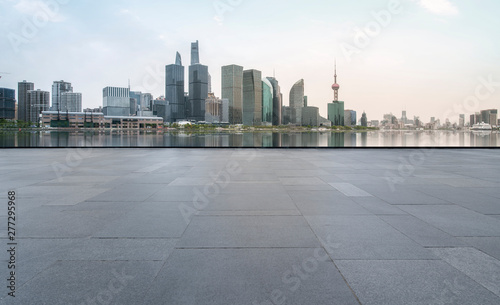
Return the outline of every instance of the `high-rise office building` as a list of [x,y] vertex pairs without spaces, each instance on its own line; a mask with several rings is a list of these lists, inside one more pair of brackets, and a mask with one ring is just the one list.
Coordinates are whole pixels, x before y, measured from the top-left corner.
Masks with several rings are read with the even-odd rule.
[[462,129],[465,125],[465,116],[464,114],[460,114],[459,117],[459,127],[462,127]]
[[229,100],[229,122],[232,124],[243,124],[243,67],[236,65],[222,66],[222,99],[225,99]]
[[174,65],[170,65],[166,66],[166,93],[165,97],[171,107],[172,114],[170,115],[171,123],[182,120],[186,120],[186,113],[184,97],[185,89],[185,69],[182,63],[181,56],[177,51],[176,58],[176,62]]
[[260,71],[252,69],[243,71],[243,124],[249,126],[256,126],[261,125],[262,121],[262,74]]
[[290,92],[290,107],[292,112],[291,123],[294,124],[301,125],[302,115],[302,109],[304,106],[304,80],[302,79],[295,83]]
[[29,116],[28,109],[30,108],[29,103],[28,91],[33,90],[34,90],[34,83],[28,82],[27,83],[25,79],[23,82],[19,82],[18,85],[18,120],[23,121],[29,121]]
[[82,112],[82,94],[80,93],[69,92],[65,92],[60,95],[59,100],[59,111],[66,112]]
[[344,126],[347,126],[352,127],[357,125],[357,115],[356,111],[350,110],[344,110]]
[[73,92],[73,88],[71,83],[62,80],[60,81],[54,81],[53,85],[52,86],[52,105],[51,110],[54,111],[67,111],[64,109],[62,109],[61,104],[62,93],[71,93]]
[[328,120],[330,120],[331,121],[333,126],[344,126],[344,114],[345,116],[344,109],[345,109],[343,101],[339,101],[339,92],[340,86],[337,82],[337,74],[336,65],[335,63],[334,83],[332,86],[332,88],[334,92],[334,100],[332,103],[328,104]]
[[41,115],[43,111],[48,111],[50,108],[50,93],[46,91],[36,90],[29,90],[27,93],[28,100],[27,109],[27,121],[34,123],[39,123],[41,119]]
[[204,121],[205,117],[205,102],[208,96],[209,90],[209,78],[208,67],[200,64],[199,55],[199,46],[198,42],[192,43],[191,54],[191,64],[189,68],[189,101],[187,107],[187,118],[191,120],[200,121]]
[[361,126],[364,127],[368,127],[368,123],[367,116],[365,112],[363,112],[361,120]]
[[15,90],[6,88],[0,88],[0,119],[15,119],[16,111],[16,109]]
[[262,88],[263,92],[262,97],[263,97],[262,104],[262,122],[271,125],[273,124],[273,102],[274,98],[273,93],[273,86],[269,80],[265,78],[262,81]]
[[402,114],[401,122],[404,124],[407,124],[408,121],[407,116],[407,111],[403,111]]
[[198,39],[197,41],[191,44],[191,65],[193,65],[200,64],[199,49],[199,44]]
[[320,119],[319,108],[317,107],[311,107],[307,106],[302,108],[302,118],[301,122],[302,126],[306,126],[317,127],[320,125]]
[[282,96],[281,89],[277,80],[273,77],[268,77],[269,82],[272,84],[273,88],[273,125],[276,126],[282,125],[282,109],[283,105],[282,100]]
[[103,109],[104,115],[109,116],[130,116],[130,88],[109,87],[103,88]]
[[487,109],[489,110],[485,110],[481,111],[481,118],[482,122],[493,125],[495,125],[497,121],[498,114],[498,110],[496,109]]

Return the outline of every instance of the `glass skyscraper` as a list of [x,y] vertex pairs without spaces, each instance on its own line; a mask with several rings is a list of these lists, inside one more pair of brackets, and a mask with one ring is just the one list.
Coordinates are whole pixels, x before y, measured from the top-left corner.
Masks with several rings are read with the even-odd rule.
[[232,124],[243,124],[243,67],[236,65],[222,66],[222,99],[229,99],[229,122]]
[[181,56],[177,51],[176,58],[176,64],[166,66],[166,93],[165,97],[171,107],[172,112],[170,118],[171,124],[179,120],[186,120],[186,113],[184,97],[185,89],[185,70],[182,64]]
[[344,109],[344,102],[340,101],[335,101],[329,104],[328,105],[328,120],[330,120],[331,121],[333,126],[344,126],[344,114],[345,116]]
[[103,89],[103,109],[104,115],[109,116],[130,116],[130,92],[129,88],[107,87]]
[[264,78],[262,82],[262,98],[263,96],[262,103],[262,120],[264,123],[273,124],[273,86],[269,80],[265,78]]
[[243,125],[252,126],[257,126],[261,125],[262,121],[262,73],[257,70],[247,70],[243,72]]
[[282,96],[281,89],[277,80],[273,77],[269,77],[267,78],[272,85],[273,89],[273,120],[272,122],[274,126],[277,126],[282,125],[282,106],[283,108],[282,100]]
[[16,104],[15,95],[15,90],[11,89],[4,88],[0,88],[0,119],[14,119],[15,117],[15,108]]
[[209,91],[209,78],[208,67],[200,64],[199,55],[199,45],[197,40],[195,43],[192,43],[191,54],[191,65],[189,68],[189,100],[186,111],[188,119],[198,121],[205,121],[205,104]]
[[294,124],[301,125],[302,117],[302,109],[304,106],[304,80],[302,79],[295,83],[290,92],[290,97],[291,119],[291,123]]
[[80,93],[66,92],[61,94],[59,101],[60,106],[59,110],[63,112],[81,112],[82,110],[82,94]]

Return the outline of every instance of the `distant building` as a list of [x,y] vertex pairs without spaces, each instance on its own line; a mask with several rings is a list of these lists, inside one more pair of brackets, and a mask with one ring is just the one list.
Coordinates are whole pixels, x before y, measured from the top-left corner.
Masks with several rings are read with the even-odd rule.
[[83,94],[79,93],[67,92],[69,93],[62,93],[59,99],[59,105],[60,109],[58,110],[65,112],[81,112],[82,110],[82,95]]
[[367,116],[365,112],[363,112],[361,120],[361,126],[364,127],[368,127],[368,123]]
[[185,89],[185,69],[182,64],[181,55],[177,52],[176,56],[176,60],[175,64],[166,66],[166,88],[165,99],[170,103],[172,112],[170,116],[171,122],[175,122],[178,120],[186,120],[186,105],[184,97]]
[[103,109],[102,106],[97,107],[99,108],[87,108],[83,110],[83,112],[90,113],[103,113]]
[[251,69],[253,70],[245,70],[243,73],[243,125],[252,126],[258,126],[262,124],[262,75],[260,71]]
[[34,123],[40,123],[41,115],[43,111],[48,111],[50,107],[50,93],[46,91],[38,90],[30,90],[27,92],[28,98],[27,121]]
[[475,118],[476,118],[475,114],[471,114],[473,115],[470,115],[470,126],[474,126],[472,125],[476,124]]
[[407,124],[408,122],[407,115],[407,111],[403,111],[402,114],[401,121],[403,124]]
[[335,101],[329,104],[328,105],[328,119],[332,122],[332,126],[344,126],[344,117],[345,113],[344,108],[344,102],[340,101]]
[[273,118],[272,122],[274,126],[277,126],[282,125],[282,116],[283,100],[283,96],[281,92],[281,89],[277,80],[273,77],[267,77],[267,78],[272,85],[273,91]]
[[15,119],[16,113],[16,108],[15,91],[14,89],[0,88],[0,119]]
[[148,128],[157,129],[163,127],[163,119],[156,117],[137,117],[127,116],[123,117],[117,116],[106,116],[102,113],[70,112],[44,111],[42,114],[42,122],[44,126],[58,128],[103,128],[126,129],[144,129]]
[[274,98],[273,93],[273,86],[271,82],[267,79],[265,77],[262,81],[262,92],[263,90],[262,97],[262,122],[271,125],[273,124],[273,102]]
[[304,106],[304,92],[305,88],[303,78],[295,83],[290,92],[290,97],[289,99],[291,111],[291,124],[302,125],[302,109]]
[[205,116],[205,121],[208,123],[229,123],[229,99],[220,99],[216,97],[213,93],[209,93],[209,97],[206,99],[206,103],[205,107],[206,111]]
[[153,115],[163,118],[164,123],[173,123],[177,122],[172,117],[172,112],[171,105],[169,105],[167,100],[163,99],[157,99],[153,101],[153,108],[152,106]]
[[319,108],[317,107],[303,107],[302,110],[302,126],[309,126],[316,127],[320,126],[320,121]]
[[130,98],[130,116],[137,116],[138,108],[138,100],[135,98]]
[[356,111],[350,110],[344,110],[344,126],[347,126],[352,127],[357,125],[357,115]]
[[465,127],[465,116],[464,114],[460,114],[459,117],[459,122],[458,126],[462,128]]
[[208,67],[200,64],[199,57],[199,45],[197,40],[195,43],[192,43],[191,62],[189,69],[189,100],[186,111],[186,116],[189,120],[204,121],[205,117],[205,100],[207,99],[209,91],[209,78]]
[[235,65],[222,66],[222,99],[227,99],[229,102],[229,122],[232,124],[243,124],[243,67]]
[[28,82],[27,83],[25,79],[23,82],[19,82],[18,85],[18,120],[27,122],[30,119],[29,110],[31,107],[29,104],[29,99],[28,92],[32,90],[34,90],[34,83]]
[[110,116],[130,116],[131,113],[130,108],[130,92],[129,88],[109,87],[103,88],[103,106],[104,114]]
[[[54,111],[67,111],[68,109],[67,108],[68,106],[67,103],[63,109],[62,100],[62,94],[67,93],[71,93],[73,92],[73,88],[71,83],[62,80],[60,81],[54,81],[52,87],[52,105],[51,110]],[[80,96],[80,104],[81,102],[81,94]],[[70,105],[71,108],[73,108],[73,105]]]
[[494,109],[487,109],[489,110],[485,110],[481,111],[482,122],[489,124],[493,124],[494,125],[497,120],[498,112],[498,110]]
[[291,124],[292,116],[292,111],[291,107],[283,106],[282,109],[282,125],[287,125]]
[[478,124],[483,122],[486,123],[483,121],[482,114],[480,112],[476,112],[478,113],[475,113],[475,123]]

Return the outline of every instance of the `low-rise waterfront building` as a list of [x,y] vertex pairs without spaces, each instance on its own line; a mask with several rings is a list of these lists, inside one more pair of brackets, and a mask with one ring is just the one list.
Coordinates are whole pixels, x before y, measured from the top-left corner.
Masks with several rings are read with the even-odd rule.
[[103,128],[126,129],[139,129],[150,128],[157,129],[163,127],[163,118],[159,117],[148,117],[126,116],[106,116],[102,113],[88,112],[69,112],[45,111],[42,114],[42,122],[44,127],[61,128]]

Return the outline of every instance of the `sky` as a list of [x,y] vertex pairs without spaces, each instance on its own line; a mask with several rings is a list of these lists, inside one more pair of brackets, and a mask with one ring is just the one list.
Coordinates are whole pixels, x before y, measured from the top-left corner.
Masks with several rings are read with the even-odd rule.
[[337,64],[340,101],[344,100],[346,109],[356,110],[359,118],[364,110],[370,120],[381,120],[386,113],[394,113],[398,118],[405,109],[408,117],[419,116],[425,123],[432,117],[457,121],[459,114],[469,114],[485,109],[500,109],[500,41],[498,33],[500,4],[499,0],[362,0],[352,1],[330,0],[188,0],[122,0],[118,1],[74,0],[0,0],[0,87],[17,89],[17,83],[25,80],[35,83],[35,89],[50,91],[53,81],[64,80],[72,83],[74,91],[83,93],[83,108],[102,106],[102,88],[109,86],[127,87],[130,78],[131,90],[152,93],[155,98],[165,94],[165,65],[174,64],[176,52],[180,52],[186,71],[190,61],[190,43],[199,40],[201,63],[208,66],[212,79],[212,90],[217,96],[221,96],[221,66],[232,64],[262,71],[264,77],[276,75],[281,87],[285,105],[289,104],[289,93],[294,83],[303,78],[310,106],[319,107],[322,115],[327,116],[327,104],[333,100],[332,89],[335,59]]

